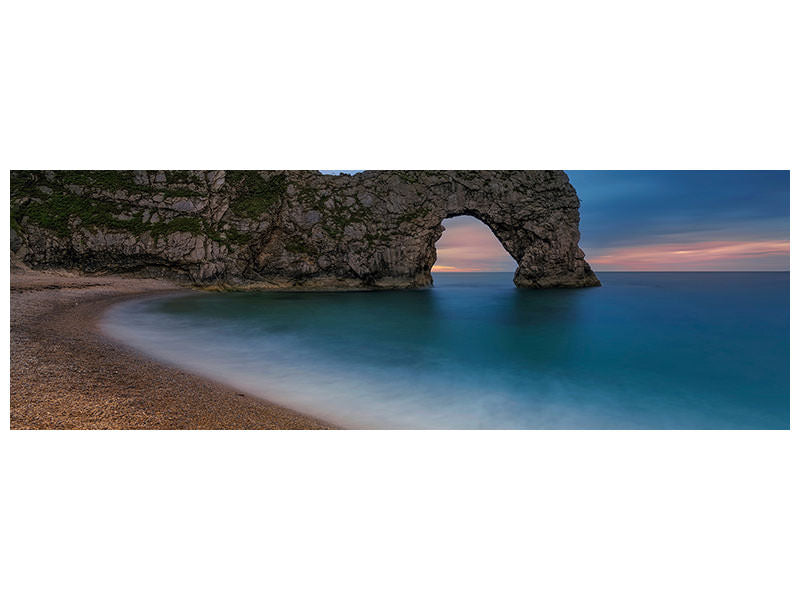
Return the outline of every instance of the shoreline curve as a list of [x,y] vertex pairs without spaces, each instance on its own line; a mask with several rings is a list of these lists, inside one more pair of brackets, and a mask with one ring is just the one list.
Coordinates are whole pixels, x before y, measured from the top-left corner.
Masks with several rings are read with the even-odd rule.
[[229,386],[158,361],[104,334],[99,324],[105,310],[118,302],[135,298],[184,291],[188,289],[165,281],[117,276],[88,276],[65,272],[44,272],[11,265],[10,385],[10,429],[42,429],[339,429],[335,425],[250,394],[243,393]]

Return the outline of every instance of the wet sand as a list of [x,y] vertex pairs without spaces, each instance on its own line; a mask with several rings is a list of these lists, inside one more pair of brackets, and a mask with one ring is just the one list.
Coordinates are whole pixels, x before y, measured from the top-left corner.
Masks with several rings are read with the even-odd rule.
[[121,300],[148,294],[168,293],[183,289],[165,281],[116,277],[93,277],[57,272],[42,272],[15,267],[11,269],[10,424],[11,429],[329,429],[334,427],[317,419],[239,392],[231,388],[156,362],[103,336],[98,327],[98,320],[106,308]]

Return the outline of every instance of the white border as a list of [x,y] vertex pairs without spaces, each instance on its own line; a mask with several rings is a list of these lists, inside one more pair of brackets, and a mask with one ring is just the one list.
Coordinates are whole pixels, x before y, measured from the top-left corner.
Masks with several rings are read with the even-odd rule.
[[[202,598],[270,596],[277,598],[726,598],[798,598],[797,432],[122,432],[2,432],[3,596],[11,598]],[[366,2],[226,3],[145,0],[130,5],[80,0],[68,3],[30,2],[4,7],[3,182],[10,168],[617,168],[790,169],[797,165],[796,18],[791,2],[738,3],[701,1],[588,3]]]

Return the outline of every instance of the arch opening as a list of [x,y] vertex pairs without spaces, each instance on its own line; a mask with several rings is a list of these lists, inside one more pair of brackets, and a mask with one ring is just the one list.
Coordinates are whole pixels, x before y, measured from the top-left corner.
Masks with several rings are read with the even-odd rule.
[[518,266],[516,261],[504,247],[489,226],[479,219],[470,215],[463,214],[445,218],[442,222],[444,232],[436,243],[436,260],[431,271],[435,283],[438,275],[449,273],[479,273],[483,272],[508,273],[508,280],[511,285]]

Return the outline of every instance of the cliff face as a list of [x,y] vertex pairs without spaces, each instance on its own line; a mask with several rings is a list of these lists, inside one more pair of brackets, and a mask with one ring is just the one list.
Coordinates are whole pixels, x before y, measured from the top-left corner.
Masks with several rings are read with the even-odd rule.
[[314,171],[11,171],[11,243],[14,256],[32,267],[65,267],[89,272],[126,273],[169,278],[206,285],[332,288],[398,288],[423,287],[432,284],[430,270],[436,260],[435,243],[443,232],[442,219],[459,215],[473,215],[487,224],[519,265],[514,280],[519,287],[578,287],[600,285],[579,247],[579,199],[563,171],[370,171],[351,176],[327,176]]

